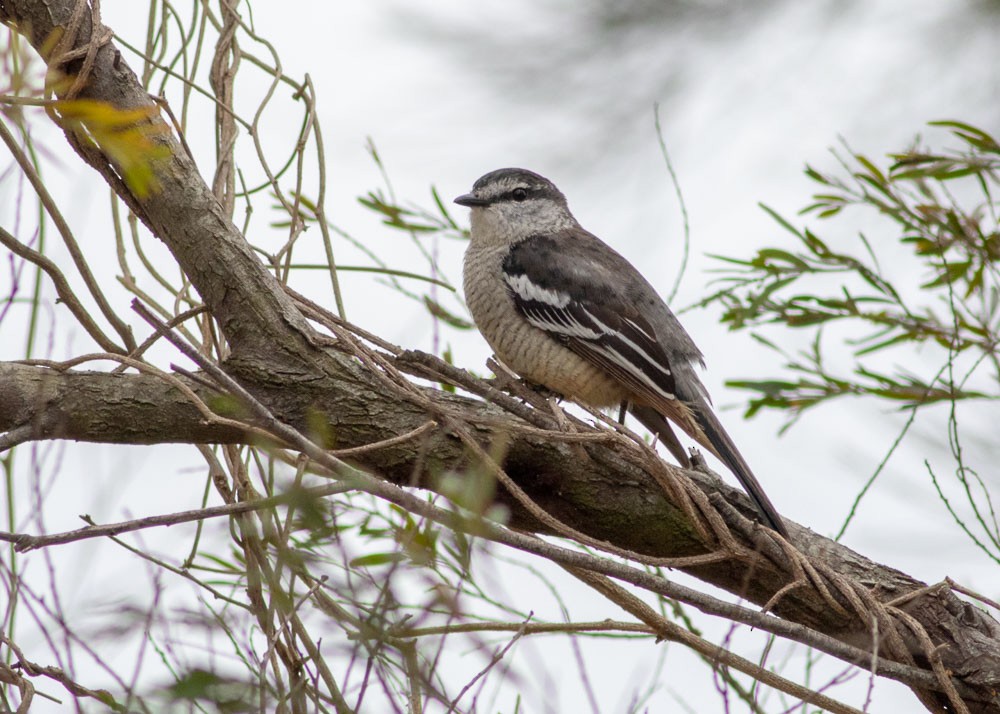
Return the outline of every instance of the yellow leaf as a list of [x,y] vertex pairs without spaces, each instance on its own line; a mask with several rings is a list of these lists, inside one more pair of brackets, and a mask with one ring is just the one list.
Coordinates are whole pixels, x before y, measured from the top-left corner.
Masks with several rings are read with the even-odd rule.
[[159,139],[169,133],[169,127],[157,119],[158,110],[155,106],[126,109],[122,109],[105,102],[85,99],[58,100],[51,104],[50,114],[64,129],[73,131],[80,140],[96,146],[112,163],[119,172],[129,189],[141,199],[160,187],[156,177],[156,163],[171,156],[170,145]]

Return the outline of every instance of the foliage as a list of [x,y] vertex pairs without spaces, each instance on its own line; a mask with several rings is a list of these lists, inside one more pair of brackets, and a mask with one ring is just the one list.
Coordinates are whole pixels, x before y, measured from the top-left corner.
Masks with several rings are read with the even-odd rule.
[[[764,408],[785,410],[794,418],[807,409],[844,395],[867,395],[911,408],[935,402],[998,397],[1000,363],[995,354],[1000,326],[1000,236],[993,193],[998,185],[1000,146],[986,132],[958,122],[935,122],[933,126],[945,127],[960,144],[958,149],[940,152],[918,146],[890,156],[891,163],[883,170],[862,154],[836,154],[843,173],[825,173],[808,166],[805,174],[822,188],[799,214],[827,222],[847,211],[866,211],[865,228],[855,239],[823,238],[811,227],[800,228],[767,206],[762,207],[797,240],[795,248],[763,247],[751,259],[719,258],[728,265],[718,282],[723,286],[699,304],[723,306],[723,321],[733,329],[753,329],[755,337],[776,351],[784,351],[759,328],[774,325],[808,333],[810,347],[797,356],[787,356],[786,369],[797,377],[734,381],[729,384],[751,392],[748,415]],[[845,376],[827,366],[824,330],[835,327],[853,352],[854,372]],[[920,374],[911,373],[912,359],[900,359],[907,369],[886,362],[925,344],[934,347],[936,365]],[[873,210],[881,220],[875,223],[867,217]]]
[[156,112],[156,108],[140,108],[132,110],[121,110],[104,102],[80,99],[54,101],[47,105],[52,117],[64,128],[73,131],[81,142],[91,142],[116,164],[127,186],[140,198],[157,189],[156,173],[157,163],[168,158],[171,153],[165,145],[156,141],[157,133],[164,133],[149,120]]
[[[989,489],[963,451],[957,404],[967,400],[1000,400],[1000,231],[995,193],[1000,182],[1000,144],[981,129],[956,121],[938,121],[930,126],[947,131],[958,148],[937,151],[918,142],[906,151],[891,154],[884,169],[862,154],[836,152],[841,172],[827,173],[808,166],[805,174],[822,188],[799,214],[844,226],[846,212],[857,212],[865,228],[850,240],[840,229],[835,238],[822,238],[814,228],[798,227],[769,207],[763,207],[796,241],[795,247],[765,247],[748,259],[719,257],[727,266],[718,282],[723,286],[700,304],[723,306],[723,321],[735,330],[750,329],[755,338],[784,357],[787,376],[729,381],[729,385],[749,392],[748,417],[765,408],[787,412],[790,426],[803,412],[844,396],[860,396],[908,410],[910,418],[857,498],[838,536],[844,533],[862,499],[908,432],[919,409],[936,403],[947,407],[947,439],[962,507],[946,491],[923,448],[920,453],[937,492],[951,516],[973,542],[993,560],[1000,563],[1000,531]],[[794,356],[778,344],[792,341],[792,332],[805,333],[808,346]],[[782,330],[777,340],[763,333],[776,327]],[[848,359],[837,353],[842,344],[851,351]],[[852,362],[854,370],[845,374],[842,366]]]

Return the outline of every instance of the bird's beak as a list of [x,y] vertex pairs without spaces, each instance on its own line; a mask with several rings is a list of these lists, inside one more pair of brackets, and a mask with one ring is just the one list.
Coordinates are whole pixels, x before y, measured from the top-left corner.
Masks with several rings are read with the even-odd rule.
[[454,201],[457,204],[468,207],[480,207],[488,205],[488,201],[477,197],[472,194],[464,194],[455,198]]

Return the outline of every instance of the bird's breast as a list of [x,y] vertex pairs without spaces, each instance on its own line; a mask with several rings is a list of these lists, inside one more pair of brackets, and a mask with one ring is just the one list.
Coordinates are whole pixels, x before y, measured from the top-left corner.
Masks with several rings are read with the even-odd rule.
[[500,360],[508,367],[522,377],[558,393],[595,407],[616,406],[626,398],[626,390],[601,368],[589,362],[542,331],[528,323],[518,311],[501,277],[503,260],[507,253],[506,246],[484,248],[473,244],[467,250],[464,263],[463,283],[467,304],[477,326]]

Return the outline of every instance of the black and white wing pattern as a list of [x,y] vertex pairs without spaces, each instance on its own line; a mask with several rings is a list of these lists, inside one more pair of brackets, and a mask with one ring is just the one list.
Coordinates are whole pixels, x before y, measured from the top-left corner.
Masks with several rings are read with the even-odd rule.
[[634,396],[633,414],[648,428],[659,436],[682,465],[688,466],[687,456],[664,420],[674,423],[725,463],[755,502],[766,523],[779,532],[786,533],[779,516],[737,448],[713,412],[707,394],[693,367],[703,359],[690,337],[652,288],[632,265],[603,242],[579,227],[547,235],[533,236],[514,245],[502,265],[503,279],[517,310],[530,323],[577,354],[608,372]]
[[[670,359],[654,330],[637,305],[627,300],[629,279],[646,282],[623,258],[602,243],[595,252],[597,239],[583,230],[531,237],[514,246],[503,264],[503,277],[517,309],[528,322],[586,359],[600,366],[630,390],[654,405],[676,401],[675,377]],[[609,266],[609,260],[621,264]]]

